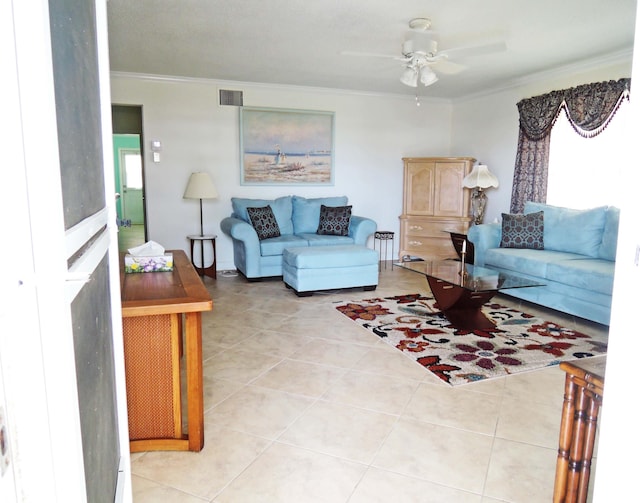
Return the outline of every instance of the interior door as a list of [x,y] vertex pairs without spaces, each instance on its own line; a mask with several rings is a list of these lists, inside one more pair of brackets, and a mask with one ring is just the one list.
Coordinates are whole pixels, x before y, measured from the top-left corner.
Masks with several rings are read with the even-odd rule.
[[113,134],[114,150],[114,169],[117,194],[117,213],[121,225],[144,225],[144,200],[143,191],[144,187],[139,135],[127,135]]
[[119,249],[123,251],[146,242],[146,217],[144,177],[144,157],[142,123],[142,107],[133,105],[112,105],[112,112],[113,152],[114,162],[114,176],[116,191],[116,204],[119,227],[118,237]]
[[139,150],[120,150],[120,162],[121,174],[123,182],[122,190],[123,218],[131,222],[132,225],[140,225],[144,224],[143,200],[143,185],[141,155]]

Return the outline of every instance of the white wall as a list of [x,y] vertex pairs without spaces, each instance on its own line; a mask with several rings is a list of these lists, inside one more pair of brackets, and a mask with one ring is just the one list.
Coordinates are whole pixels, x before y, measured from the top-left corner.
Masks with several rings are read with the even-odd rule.
[[[198,202],[181,198],[192,171],[209,171],[219,193],[219,199],[203,201],[205,233],[217,234],[218,269],[234,269],[231,240],[220,232],[219,221],[231,213],[230,198],[234,196],[268,198],[291,194],[313,197],[332,195],[347,195],[356,215],[368,216],[376,221],[379,229],[395,231],[398,239],[400,214],[402,209],[402,156],[449,156],[451,132],[451,104],[447,101],[422,99],[418,108],[412,96],[379,95],[317,89],[195,80],[177,80],[144,78],[140,76],[114,74],[111,79],[113,104],[142,105],[146,155],[146,194],[148,237],[169,249],[188,249],[187,235],[200,233]],[[219,88],[244,90],[244,106],[335,111],[335,186],[241,186],[240,181],[238,108],[217,106],[217,92]],[[148,142],[158,139],[162,142],[161,163],[152,163]],[[473,156],[476,152],[466,151],[459,154]]]
[[514,168],[516,157],[519,123],[517,104],[520,100],[543,94],[584,84],[608,80],[614,80],[631,76],[631,63],[630,55],[624,61],[613,64],[604,62],[589,68],[570,67],[554,73],[548,73],[530,77],[517,86],[487,95],[456,102],[453,106],[451,155],[462,155],[470,151],[480,161],[486,164],[499,180],[501,186],[487,190],[488,200],[484,222],[489,222],[501,217],[501,212],[509,212]]

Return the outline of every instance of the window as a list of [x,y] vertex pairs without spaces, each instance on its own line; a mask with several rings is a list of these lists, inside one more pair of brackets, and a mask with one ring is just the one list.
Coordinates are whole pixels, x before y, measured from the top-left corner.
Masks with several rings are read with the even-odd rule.
[[141,156],[139,151],[125,151],[122,156],[124,162],[125,172],[125,183],[127,188],[132,189],[143,189],[142,174],[142,169]]
[[620,206],[620,188],[625,182],[624,172],[629,169],[633,163],[629,147],[632,143],[631,134],[631,117],[629,100],[624,100],[608,127],[600,134],[592,138],[585,138],[577,134],[571,126],[563,109],[551,132],[548,175],[547,204],[582,209],[605,205]]

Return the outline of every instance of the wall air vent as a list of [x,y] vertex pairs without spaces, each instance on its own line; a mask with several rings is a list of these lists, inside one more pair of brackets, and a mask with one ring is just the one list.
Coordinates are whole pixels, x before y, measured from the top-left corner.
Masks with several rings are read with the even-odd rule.
[[220,106],[243,106],[243,92],[236,90],[229,90],[219,89],[219,102]]

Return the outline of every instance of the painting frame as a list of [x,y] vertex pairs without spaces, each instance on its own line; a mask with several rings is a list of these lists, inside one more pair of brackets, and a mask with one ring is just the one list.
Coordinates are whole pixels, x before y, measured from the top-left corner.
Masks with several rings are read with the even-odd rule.
[[258,107],[241,107],[240,112],[240,157],[241,185],[334,185],[334,133],[335,113],[330,111],[305,110]]

